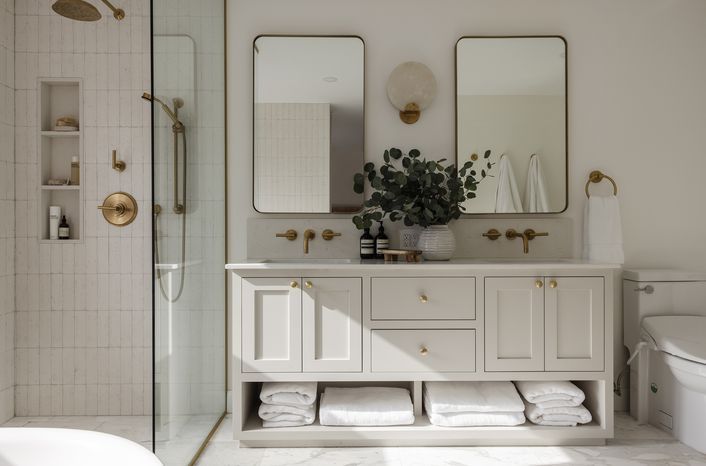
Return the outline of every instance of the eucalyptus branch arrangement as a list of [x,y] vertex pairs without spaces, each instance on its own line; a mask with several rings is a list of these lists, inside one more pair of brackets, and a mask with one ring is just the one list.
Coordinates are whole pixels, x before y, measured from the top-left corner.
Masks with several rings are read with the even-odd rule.
[[[446,159],[436,161],[423,159],[419,150],[413,148],[407,155],[395,147],[385,151],[383,156],[384,164],[377,169],[373,162],[366,163],[363,168],[364,173],[354,174],[354,192],[363,194],[366,179],[374,191],[365,203],[363,212],[352,219],[358,229],[370,228],[374,221],[380,221],[387,216],[392,222],[402,220],[406,226],[418,225],[425,227],[436,225],[447,225],[451,220],[458,219],[465,209],[463,205],[464,201],[475,198],[478,184],[489,175],[490,170],[494,164],[488,160],[491,154],[491,150],[486,150],[481,161],[468,161],[458,170],[455,164],[445,165]],[[480,170],[474,167],[475,163],[483,164]]]

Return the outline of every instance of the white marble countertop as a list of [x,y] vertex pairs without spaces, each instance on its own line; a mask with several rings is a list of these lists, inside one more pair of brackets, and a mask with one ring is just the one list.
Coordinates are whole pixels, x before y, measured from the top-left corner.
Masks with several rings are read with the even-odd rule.
[[316,259],[295,258],[291,259],[249,259],[242,262],[226,264],[226,270],[290,270],[294,269],[315,270],[325,269],[366,270],[382,268],[387,269],[408,269],[413,268],[455,270],[475,269],[480,270],[497,270],[501,269],[530,270],[537,268],[559,270],[571,270],[582,269],[586,270],[607,269],[620,269],[621,265],[617,264],[599,263],[575,259],[464,259],[460,258],[447,261],[425,261],[418,263],[394,262],[385,262],[381,260],[341,259]]

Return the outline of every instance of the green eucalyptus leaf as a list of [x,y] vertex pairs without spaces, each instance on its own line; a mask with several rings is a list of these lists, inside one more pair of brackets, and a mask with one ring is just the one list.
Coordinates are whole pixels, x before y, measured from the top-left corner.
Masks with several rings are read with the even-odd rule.
[[484,154],[484,158],[487,159],[490,157],[491,153],[491,151],[490,150],[486,150]]
[[409,151],[409,156],[413,158],[416,158],[420,156],[421,155],[419,150],[417,149],[413,149]]

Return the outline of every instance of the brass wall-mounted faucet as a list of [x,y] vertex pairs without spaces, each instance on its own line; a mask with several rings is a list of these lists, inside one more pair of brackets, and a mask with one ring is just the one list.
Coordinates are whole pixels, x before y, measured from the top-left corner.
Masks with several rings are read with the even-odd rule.
[[513,229],[508,229],[505,234],[506,238],[511,240],[517,238],[521,238],[523,242],[523,250],[524,254],[529,254],[529,241],[533,240],[536,236],[547,236],[550,234],[547,232],[536,232],[532,229],[527,229],[520,233]]
[[307,254],[309,253],[309,242],[314,239],[316,235],[315,231],[311,229],[307,229],[304,233],[304,253]]

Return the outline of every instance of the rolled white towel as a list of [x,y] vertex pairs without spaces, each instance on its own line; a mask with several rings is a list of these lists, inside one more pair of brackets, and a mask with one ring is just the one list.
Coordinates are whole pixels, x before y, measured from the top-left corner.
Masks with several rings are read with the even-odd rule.
[[264,382],[260,394],[260,400],[264,403],[272,405],[282,405],[298,407],[307,407],[311,405],[316,401],[318,382]]
[[284,423],[289,426],[298,425],[308,425],[314,422],[316,414],[316,404],[314,403],[305,408],[282,405],[273,405],[262,403],[259,408],[258,413],[259,417],[263,420],[263,427],[273,427],[284,426]]
[[376,426],[409,425],[415,421],[410,394],[407,389],[392,387],[369,387],[349,388],[327,387],[321,397],[319,415],[321,425],[328,426]]
[[543,409],[534,404],[525,402],[526,406],[525,414],[530,421],[535,424],[549,426],[575,426],[578,424],[584,424],[589,423],[592,419],[591,413],[582,405],[572,407],[550,408]]
[[442,382],[425,382],[424,387],[424,392],[429,401],[427,410],[435,414],[465,412],[524,412],[524,405],[514,385],[510,381],[490,382],[457,382],[446,381]]
[[530,403],[537,404],[541,409],[568,407],[575,407],[581,405],[585,399],[585,393],[570,381],[516,381],[515,385],[524,398]]

